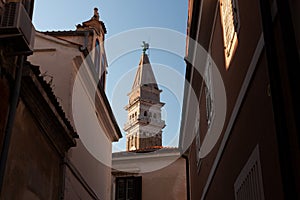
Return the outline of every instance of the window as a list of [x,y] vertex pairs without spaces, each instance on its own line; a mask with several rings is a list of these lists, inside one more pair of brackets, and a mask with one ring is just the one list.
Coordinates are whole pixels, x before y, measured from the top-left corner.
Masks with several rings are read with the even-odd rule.
[[211,119],[212,103],[211,95],[209,90],[207,86],[205,86],[205,90],[206,102],[206,114],[208,125],[209,127],[210,125]]
[[147,111],[144,111],[144,116],[147,116]]
[[105,58],[103,54],[101,56],[101,69],[100,74],[101,72],[100,77],[100,83],[103,88],[104,88],[106,76],[106,71]]
[[130,136],[130,147],[133,147],[133,136]]
[[100,44],[98,38],[95,43],[95,56],[94,60],[95,70],[98,76],[99,73],[100,65]]
[[201,161],[200,154],[201,145],[200,134],[200,114],[198,113],[196,117],[195,125],[194,130],[195,137],[196,143],[196,149],[195,147],[196,154],[196,158],[198,169],[200,166]]
[[237,0],[220,0],[220,11],[222,27],[223,31],[224,51],[225,59],[225,63],[226,69],[228,69],[234,53],[238,43],[238,39],[237,37],[239,30],[240,25],[239,18],[239,13],[237,4]]
[[119,177],[117,178],[116,179],[116,200],[141,200],[141,190],[142,178],[140,177]]
[[249,199],[264,200],[263,182],[259,155],[259,150],[258,145],[257,145],[250,156],[247,162],[241,171],[234,184],[234,186],[235,200],[244,200]]
[[209,128],[213,119],[214,115],[214,100],[213,81],[212,66],[212,62],[211,57],[208,57],[207,64],[204,74],[205,83],[205,87],[204,89],[205,93],[206,111],[206,115],[207,119],[208,127]]

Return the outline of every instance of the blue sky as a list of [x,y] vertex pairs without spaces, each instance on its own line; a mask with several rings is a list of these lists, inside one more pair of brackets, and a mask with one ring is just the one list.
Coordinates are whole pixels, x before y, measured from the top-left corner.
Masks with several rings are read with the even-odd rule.
[[[127,117],[127,113],[123,108],[128,102],[128,98],[126,95],[130,90],[138,63],[142,52],[140,46],[143,40],[150,43],[149,57],[152,64],[157,81],[163,91],[161,97],[161,101],[165,102],[163,113],[167,125],[163,132],[163,145],[168,146],[177,146],[180,123],[182,97],[178,93],[183,93],[183,80],[185,68],[185,64],[183,60],[185,48],[185,39],[182,37],[176,41],[165,35],[159,38],[160,30],[154,28],[155,34],[148,30],[140,32],[135,30],[140,30],[146,27],[156,27],[167,29],[169,34],[183,36],[186,34],[187,14],[187,0],[126,0],[53,0],[49,1],[41,0],[36,0],[35,4],[33,20],[36,29],[40,31],[53,30],[74,30],[76,25],[91,18],[93,14],[93,8],[98,7],[101,20],[105,23],[107,29],[106,40],[106,45],[113,44],[113,40],[126,32],[131,31],[133,35],[126,41],[134,41],[131,45],[121,41],[117,46],[106,46],[106,53],[109,58],[110,48],[126,49],[126,53],[118,56],[114,59],[109,61],[107,80],[106,92],[119,125],[123,133],[123,139],[118,143],[114,144],[113,150],[118,151],[125,150],[125,134],[122,129]],[[169,47],[164,46],[160,48],[158,40],[169,42]],[[176,54],[172,51],[174,43],[179,50]]]

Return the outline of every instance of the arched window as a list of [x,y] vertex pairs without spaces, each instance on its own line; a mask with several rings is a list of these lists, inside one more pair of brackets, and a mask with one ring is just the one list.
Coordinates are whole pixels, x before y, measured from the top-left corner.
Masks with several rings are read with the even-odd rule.
[[100,77],[100,83],[103,88],[104,88],[105,84],[106,76],[106,68],[105,59],[104,55],[101,55],[101,69],[100,74],[101,72]]
[[130,146],[133,147],[134,145],[134,137],[132,135],[130,138],[130,144],[131,142]]
[[148,115],[147,111],[144,111],[144,116],[147,116]]
[[94,62],[96,74],[99,76],[100,62],[100,44],[98,39],[96,39],[95,46],[95,57]]

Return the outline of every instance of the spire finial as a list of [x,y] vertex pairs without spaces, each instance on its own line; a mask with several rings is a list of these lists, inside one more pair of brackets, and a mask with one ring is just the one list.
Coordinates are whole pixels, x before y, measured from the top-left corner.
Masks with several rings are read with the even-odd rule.
[[93,19],[99,20],[99,16],[98,9],[96,6],[94,9],[94,14],[92,18]]
[[149,43],[144,42],[146,41],[141,42],[144,43],[140,46],[143,47],[143,51],[142,49],[144,55],[149,48]]

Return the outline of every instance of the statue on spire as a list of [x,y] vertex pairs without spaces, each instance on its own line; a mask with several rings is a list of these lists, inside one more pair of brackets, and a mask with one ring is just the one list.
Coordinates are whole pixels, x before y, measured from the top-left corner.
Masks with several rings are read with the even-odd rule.
[[144,41],[143,40],[143,44],[140,46],[143,47],[143,53],[144,55],[149,48],[149,43],[147,43]]
[[92,18],[93,19],[95,19],[99,21],[99,17],[98,8],[95,7],[94,10],[94,14]]

